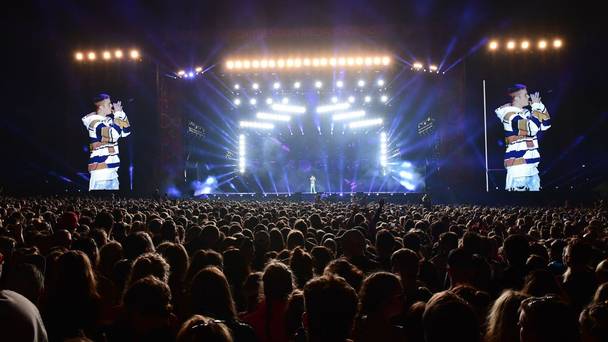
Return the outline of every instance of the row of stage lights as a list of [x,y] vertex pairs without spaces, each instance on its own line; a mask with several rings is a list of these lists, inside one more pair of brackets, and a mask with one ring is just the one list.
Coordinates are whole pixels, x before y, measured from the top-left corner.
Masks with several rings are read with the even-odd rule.
[[[363,103],[372,103],[373,97],[368,95],[363,97]],[[379,100],[382,103],[388,103],[388,95],[380,95]],[[258,104],[258,100],[255,98],[250,98],[248,103],[252,106],[256,106]],[[233,105],[237,107],[242,104],[242,100],[239,98],[235,98],[233,101]],[[347,101],[352,104],[356,102],[356,97],[351,95],[347,97]],[[276,101],[269,97],[264,101],[268,105],[273,105]],[[338,103],[339,101],[338,96],[334,96],[330,98],[332,103]],[[289,98],[285,97],[281,99],[280,103],[285,104],[289,104]]]
[[423,64],[419,62],[416,62],[412,64],[411,70],[418,71],[426,72],[435,73],[439,74],[439,67],[436,65],[432,64],[425,68]]
[[340,67],[363,67],[386,66],[391,65],[391,58],[386,55],[376,55],[374,56],[343,56],[319,57],[269,58],[232,59],[227,60],[225,64],[226,69],[230,71],[252,70],[265,69],[290,69],[313,68]]
[[[322,81],[316,80],[313,84],[316,89],[321,89],[324,85]],[[365,80],[361,79],[357,81],[357,86],[360,88],[366,87],[367,83]],[[375,83],[377,87],[384,87],[386,82],[382,79],[378,79]],[[345,86],[345,82],[341,80],[337,80],[335,84],[336,88],[342,88]],[[279,82],[274,82],[271,89],[278,90],[282,88],[282,84]],[[251,85],[251,90],[260,90],[260,84],[254,81]],[[302,82],[297,81],[292,84],[293,89],[300,89],[302,86]],[[233,88],[237,91],[241,89],[241,84],[234,84]]]
[[[528,40],[523,40],[519,42],[513,40],[509,40],[504,43],[504,48],[509,51],[522,50],[531,50],[533,47],[533,43]],[[542,39],[535,43],[538,50],[546,50],[550,48],[557,49],[561,49],[563,46],[563,41],[560,39],[554,39],[551,44],[546,40]],[[491,40],[488,45],[488,49],[491,51],[496,51],[502,48],[501,43],[497,40]]]
[[115,60],[123,60],[127,58],[131,60],[138,61],[141,59],[141,55],[139,51],[135,49],[128,51],[128,54],[121,49],[117,49],[113,51],[107,50],[100,52],[92,51],[86,52],[79,51],[74,54],[74,57],[77,62],[94,62],[98,60],[108,61]]

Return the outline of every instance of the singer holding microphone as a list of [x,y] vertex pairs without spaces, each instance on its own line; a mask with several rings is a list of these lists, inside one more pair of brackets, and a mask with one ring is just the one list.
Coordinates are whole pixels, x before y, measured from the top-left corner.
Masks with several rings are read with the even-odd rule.
[[86,115],[82,119],[83,124],[87,128],[90,141],[90,157],[88,167],[90,175],[89,191],[96,190],[119,190],[118,169],[120,165],[118,142],[119,138],[128,136],[131,132],[129,121],[123,109],[120,101],[112,104],[109,95],[102,93],[94,97],[93,102],[96,107],[96,111]]

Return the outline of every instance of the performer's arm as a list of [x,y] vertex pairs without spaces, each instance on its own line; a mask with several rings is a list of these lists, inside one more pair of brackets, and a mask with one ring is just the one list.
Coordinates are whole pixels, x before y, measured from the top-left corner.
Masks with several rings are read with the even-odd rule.
[[533,116],[527,118],[521,115],[521,108],[515,107],[508,104],[496,109],[496,113],[499,118],[505,125],[505,129],[509,127],[513,135],[526,136],[535,136],[541,128],[541,121],[537,118]]
[[541,131],[543,131],[548,130],[551,126],[551,120],[550,115],[542,102],[537,102],[539,103],[532,103],[532,115],[539,120],[541,125],[540,126]]
[[119,130],[121,138],[130,135],[131,131],[130,124],[125,112],[123,110],[120,101],[113,105],[114,111],[113,113],[114,115],[113,125]]
[[121,135],[121,131],[119,127],[112,123],[108,125],[100,120],[96,120],[91,123],[89,127],[90,135],[93,139],[94,138],[103,143],[111,143],[115,142],[119,139]]

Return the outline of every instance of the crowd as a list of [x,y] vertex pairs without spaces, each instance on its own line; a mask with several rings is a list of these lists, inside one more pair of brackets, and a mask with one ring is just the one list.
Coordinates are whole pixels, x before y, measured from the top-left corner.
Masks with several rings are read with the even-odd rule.
[[272,201],[186,200],[2,197],[0,203],[0,341],[257,341],[262,342],[325,341],[608,341],[608,209],[602,202],[590,207],[499,207],[424,205],[401,205],[379,201],[367,204],[323,201],[309,202]]

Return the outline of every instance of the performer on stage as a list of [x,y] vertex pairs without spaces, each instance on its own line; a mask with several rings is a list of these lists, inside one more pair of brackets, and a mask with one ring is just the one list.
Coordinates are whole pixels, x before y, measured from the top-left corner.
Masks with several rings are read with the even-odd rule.
[[316,189],[315,185],[316,179],[314,175],[311,175],[310,180],[310,192],[312,193],[316,193]]
[[90,179],[89,190],[119,190],[118,171],[120,163],[118,145],[119,138],[128,136],[131,132],[129,121],[125,113],[122,108],[120,101],[113,104],[111,102],[110,96],[106,94],[99,94],[94,99],[94,103],[96,107],[96,111],[87,115],[82,118],[83,124],[87,128],[90,140],[90,157],[88,167],[90,174]]
[[[538,132],[548,130],[551,125],[550,115],[542,102],[538,92],[528,96],[526,85],[517,84],[507,90],[512,101],[494,110],[503,124],[507,146],[504,161],[507,172],[505,189],[509,191],[540,191],[540,180],[538,166],[540,159],[539,148],[537,136]],[[530,106],[531,110],[526,107]]]

